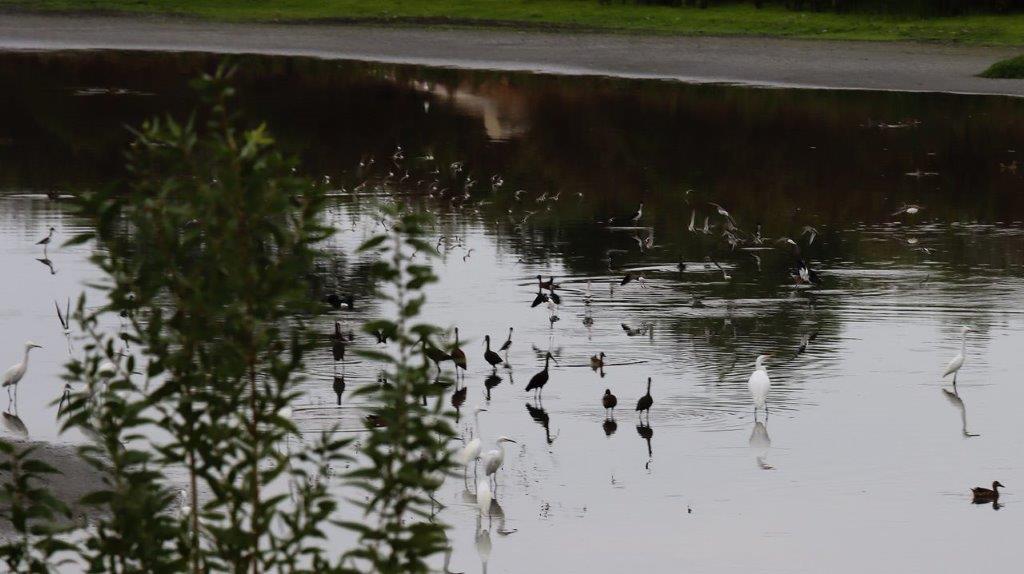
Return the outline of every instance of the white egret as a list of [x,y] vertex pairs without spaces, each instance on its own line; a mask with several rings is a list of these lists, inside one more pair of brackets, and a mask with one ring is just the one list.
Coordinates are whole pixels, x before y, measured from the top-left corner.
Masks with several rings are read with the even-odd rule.
[[755,416],[758,409],[764,409],[766,416],[768,411],[767,410],[766,401],[768,393],[771,387],[771,382],[763,362],[768,359],[772,355],[759,355],[755,362],[755,371],[749,376],[748,385],[755,407]]
[[43,348],[30,340],[25,343],[25,349],[24,358],[21,362],[14,365],[7,369],[2,378],[2,387],[7,387],[10,399],[11,391],[11,387],[14,387],[16,394],[17,386],[26,373],[28,366],[29,354],[32,348]]
[[965,362],[966,348],[966,335],[970,332],[976,332],[976,330],[966,325],[961,327],[962,343],[961,351],[949,362],[943,375],[943,379],[950,374],[954,374],[953,383],[955,387],[958,372]]
[[489,482],[488,480],[483,480],[478,482],[477,491],[477,505],[481,516],[488,516],[493,497]]
[[479,420],[478,416],[480,412],[487,412],[486,408],[476,406],[473,411],[474,421],[474,438],[469,441],[458,454],[457,460],[461,465],[465,466],[467,471],[470,463],[474,463],[479,459],[482,447]]
[[505,436],[501,436],[495,442],[496,448],[484,454],[482,458],[486,477],[494,476],[495,484],[497,486],[496,474],[497,470],[503,465],[505,455],[504,448],[504,443],[508,442],[515,443],[516,441]]

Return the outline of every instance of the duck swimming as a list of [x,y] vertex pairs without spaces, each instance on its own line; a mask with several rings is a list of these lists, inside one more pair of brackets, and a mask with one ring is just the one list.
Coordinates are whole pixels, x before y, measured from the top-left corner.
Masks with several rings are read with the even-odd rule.
[[994,481],[992,484],[992,489],[981,487],[972,488],[973,502],[977,504],[982,504],[997,501],[1000,495],[998,489],[1001,487],[1006,488],[998,481]]

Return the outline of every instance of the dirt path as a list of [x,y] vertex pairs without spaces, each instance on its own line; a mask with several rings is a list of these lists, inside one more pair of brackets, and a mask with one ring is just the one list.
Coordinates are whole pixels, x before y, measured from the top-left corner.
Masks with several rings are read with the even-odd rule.
[[457,67],[673,79],[697,82],[718,82],[772,86],[1000,94],[1024,96],[1024,80],[992,80],[975,77],[993,61],[1018,53],[1014,48],[967,47],[902,43],[826,42],[749,38],[699,38],[502,30],[357,26],[338,24],[237,24],[154,17],[41,15],[22,13],[0,14],[0,49],[123,49],[278,54]]

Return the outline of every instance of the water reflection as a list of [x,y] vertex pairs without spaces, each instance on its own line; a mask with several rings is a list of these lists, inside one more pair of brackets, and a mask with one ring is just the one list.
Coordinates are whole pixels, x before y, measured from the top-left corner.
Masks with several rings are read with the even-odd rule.
[[649,465],[650,461],[653,457],[652,440],[654,433],[654,431],[649,422],[643,421],[636,426],[637,434],[645,441],[647,450],[648,460],[647,464]]
[[961,420],[961,431],[963,436],[968,438],[980,436],[979,434],[969,432],[967,426],[967,415],[966,406],[959,393],[959,390],[955,387],[953,387],[953,391],[943,388],[941,390],[946,399],[959,411]]
[[553,438],[550,431],[550,418],[546,410],[544,409],[542,404],[538,401],[536,405],[529,403],[525,404],[526,408],[531,419],[542,426],[544,430],[545,441],[548,445],[552,445],[557,438],[557,433]]
[[774,466],[770,465],[767,461],[767,457],[771,446],[771,439],[768,433],[766,422],[759,421],[755,420],[748,442],[749,447],[755,453],[755,461],[761,470],[774,470]]
[[[949,448],[939,433],[908,433],[905,424],[944,424],[948,407],[919,408],[934,387],[898,383],[926,379],[954,353],[950,332],[969,319],[983,327],[965,368],[979,380],[1010,380],[1023,317],[1013,303],[1024,295],[1024,197],[1019,192],[1022,174],[1006,169],[1024,132],[1022,100],[917,94],[825,93],[737,89],[596,78],[577,79],[306,60],[239,57],[241,106],[251,118],[265,118],[284,149],[300,155],[302,167],[332,191],[328,223],[338,230],[309,283],[326,302],[320,320],[326,340],[336,319],[346,332],[388,310],[370,295],[369,260],[353,248],[380,226],[373,209],[384,200],[434,214],[441,284],[429,293],[425,321],[461,327],[469,340],[509,328],[500,370],[472,358],[449,398],[458,416],[470,391],[493,403],[486,426],[528,440],[511,460],[500,506],[520,519],[524,534],[507,540],[508,571],[527,570],[540,531],[560,550],[545,567],[571,571],[590,560],[613,564],[621,548],[590,547],[582,557],[571,543],[575,528],[544,528],[542,520],[563,527],[581,507],[611,515],[627,503],[645,517],[624,530],[617,520],[599,523],[610,540],[650,539],[652,564],[692,562],[697,570],[743,571],[762,566],[763,557],[837,544],[829,528],[807,530],[806,524],[829,524],[821,508],[846,507],[843,519],[859,530],[852,543],[885,551],[895,569],[945,568],[974,554],[969,540],[930,526],[950,519],[930,494],[943,490],[950,457],[962,468],[1000,462],[1010,483],[1019,466],[1004,457],[1019,432],[989,432],[966,453]],[[18,345],[11,333],[39,328],[59,342],[51,304],[88,283],[87,250],[58,248],[42,273],[34,243],[55,225],[55,238],[74,236],[87,224],[45,192],[73,195],[120,177],[121,148],[130,136],[119,128],[158,112],[182,115],[192,106],[180,80],[215,61],[207,55],[2,54],[0,128],[0,257],[20,283],[0,300],[4,349]],[[595,400],[605,386],[617,386],[628,406],[643,392],[641,376],[659,377],[659,452],[733,450],[744,436],[759,468],[770,469],[771,443],[765,422],[749,420],[748,364],[757,352],[778,352],[772,371],[773,430],[783,423],[794,456],[784,477],[799,489],[827,480],[814,496],[787,500],[787,513],[777,512],[773,480],[747,481],[718,456],[664,457],[653,471],[653,428],[642,418],[636,429],[643,442],[604,439],[593,430]],[[700,549],[754,517],[794,536],[746,536],[755,559],[676,551],[678,509],[660,502],[684,490],[711,502],[707,493],[730,492],[715,502],[722,519],[686,533]],[[385,383],[373,361],[334,361],[329,340],[309,361],[315,375],[303,391],[321,401],[332,366],[337,404],[345,391]],[[526,420],[511,396],[496,390],[513,362],[536,374],[549,351],[563,361],[550,398],[528,402]],[[1022,399],[1012,385],[975,387],[972,417],[994,430],[1016,423],[1011,408]],[[21,410],[49,418],[64,359],[62,350],[46,357]],[[350,392],[343,410],[296,409],[303,424],[363,421],[369,397]],[[885,508],[902,508],[899,547],[873,537],[870,525],[889,520]],[[598,388],[586,362],[601,350],[613,355],[616,366]],[[643,200],[642,224],[621,231],[596,223],[607,214],[634,214]],[[849,456],[824,478],[810,461],[833,458],[836,439],[849,443]],[[468,517],[455,521],[455,562],[471,558]],[[549,288],[535,310],[536,274],[559,277],[557,308]],[[866,125],[871,117],[919,119],[899,130]],[[970,434],[962,394],[943,391],[960,414],[963,436]],[[132,91],[78,97],[81,87],[124,86]],[[949,551],[922,556],[904,549],[938,541]],[[995,541],[1018,529],[971,525]],[[608,475],[621,479],[613,497],[596,496]],[[823,553],[808,555],[807,570],[827,569]],[[605,438],[618,431],[614,417],[601,421]],[[482,563],[490,559],[490,529],[480,547]],[[45,424],[33,434],[63,441]],[[644,448],[648,473],[631,462]],[[906,497],[903,484],[920,485],[920,496]],[[867,484],[879,504],[860,503]],[[914,460],[913,464],[883,466],[878,460]],[[466,511],[454,504],[440,518]]]

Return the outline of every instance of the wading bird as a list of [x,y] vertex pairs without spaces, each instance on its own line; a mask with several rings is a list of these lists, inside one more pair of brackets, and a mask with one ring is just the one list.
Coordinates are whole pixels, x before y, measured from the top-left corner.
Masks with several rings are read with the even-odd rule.
[[[510,327],[508,336],[506,340],[499,349],[499,351],[503,351],[507,352],[510,348],[512,343],[512,337],[513,329],[514,328]],[[506,357],[507,359],[507,354]]]
[[638,416],[642,416],[645,411],[649,422],[649,412],[654,402],[651,393],[651,385],[652,381],[651,377],[648,377],[646,394],[639,399],[635,409],[638,413]]
[[44,248],[44,254],[52,239],[52,237],[55,231],[55,228],[51,226],[49,229],[48,235],[44,238],[38,241],[35,245],[42,245]]
[[9,399],[11,396],[11,388],[13,387],[16,395],[18,385],[26,373],[28,367],[29,355],[30,351],[34,348],[40,348],[42,346],[28,340],[25,344],[24,358],[21,362],[14,365],[7,369],[2,378],[2,386],[8,389]]
[[771,382],[763,362],[768,359],[771,355],[760,355],[756,358],[755,365],[755,369],[748,379],[748,388],[751,394],[755,409],[755,418],[758,408],[763,409],[767,415],[766,399],[771,387]]
[[339,322],[335,322],[335,327],[334,332],[331,336],[332,340],[332,355],[335,362],[340,361],[345,361],[346,341],[352,341],[355,336],[351,333],[347,334],[347,335],[341,332],[341,326]]
[[617,397],[611,393],[610,389],[606,389],[604,394],[602,398],[602,404],[606,412],[606,417],[609,415],[614,418],[614,409],[617,404]]
[[487,412],[487,409],[480,406],[476,406],[473,411],[474,423],[474,436],[463,448],[458,454],[456,460],[466,468],[464,472],[468,471],[469,464],[474,463],[479,458],[482,447],[479,419],[479,412]]
[[465,353],[461,349],[459,345],[459,328],[454,328],[455,338],[455,345],[450,354],[451,359],[457,368],[461,368],[464,372],[467,368],[467,361]]
[[528,392],[530,391],[534,391],[535,396],[541,394],[544,386],[546,385],[549,379],[549,362],[554,358],[549,351],[545,355],[545,362],[544,369],[532,377],[525,390]]
[[961,327],[962,343],[961,351],[949,362],[943,375],[943,379],[950,374],[954,374],[953,383],[955,387],[958,372],[962,367],[965,361],[966,349],[966,337],[968,332],[976,332],[974,329],[966,325]]
[[496,448],[486,453],[482,456],[482,463],[487,477],[493,477],[495,486],[497,486],[497,477],[496,473],[503,464],[505,456],[504,447],[504,443],[508,442],[512,443],[516,443],[516,441],[505,436],[501,436],[495,442]]
[[449,354],[442,351],[433,345],[429,345],[424,338],[421,342],[424,353],[430,360],[434,362],[440,375],[441,370],[440,363],[445,361],[452,360],[452,358]]
[[491,350],[490,341],[490,336],[486,334],[485,339],[485,351],[484,355],[485,361],[489,364],[495,369],[502,361],[501,356],[497,353]]

